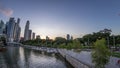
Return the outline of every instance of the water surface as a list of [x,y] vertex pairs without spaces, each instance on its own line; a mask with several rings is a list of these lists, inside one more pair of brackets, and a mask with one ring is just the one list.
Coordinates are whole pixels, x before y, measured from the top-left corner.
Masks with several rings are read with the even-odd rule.
[[5,52],[0,52],[0,68],[72,68],[69,64],[64,61],[61,57],[54,54],[49,54],[45,52],[41,52],[36,50],[27,49],[22,47],[7,47],[7,51]]

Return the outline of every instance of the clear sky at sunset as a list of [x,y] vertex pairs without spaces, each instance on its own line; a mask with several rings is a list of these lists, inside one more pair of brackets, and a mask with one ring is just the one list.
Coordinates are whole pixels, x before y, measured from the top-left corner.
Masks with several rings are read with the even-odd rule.
[[20,18],[21,20],[20,25],[22,29],[22,35],[20,36],[23,36],[25,25],[27,20],[30,20],[30,29],[38,35],[38,34],[43,38],[45,38],[45,36],[50,36],[48,37],[53,38],[57,36],[60,36],[65,37],[67,33],[68,34],[72,35],[74,37],[80,37],[84,35],[89,33],[96,32],[105,28],[112,29],[113,32],[111,33],[116,34],[120,34],[120,0],[0,0],[0,19],[1,19],[5,22],[9,20],[9,17],[15,17],[15,19]]

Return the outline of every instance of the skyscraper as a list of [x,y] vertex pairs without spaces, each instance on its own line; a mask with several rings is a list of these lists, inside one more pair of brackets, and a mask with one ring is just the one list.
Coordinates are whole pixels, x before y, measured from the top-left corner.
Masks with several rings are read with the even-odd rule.
[[7,38],[8,43],[9,42],[13,42],[14,40],[14,34],[15,22],[14,18],[10,18],[8,22],[7,21],[6,26],[7,30],[6,28],[7,34],[6,33]]
[[35,33],[33,31],[32,36],[33,41],[35,38]]
[[6,31],[7,41],[10,42],[19,42],[20,35],[21,29],[19,25],[20,21],[19,17],[17,23],[15,22],[14,18],[10,18],[8,22],[6,24]]
[[24,41],[28,40],[29,32],[29,28],[30,22],[28,21],[27,20],[24,32]]
[[41,39],[39,34],[38,36],[37,34],[36,39]]
[[4,34],[5,26],[4,22],[1,20],[0,23],[0,35]]
[[69,39],[70,41],[70,35],[68,33],[66,37],[68,41]]
[[20,38],[21,29],[19,25],[20,21],[19,17],[17,20],[17,23],[15,23],[14,32],[14,40],[15,42],[19,42]]
[[31,40],[32,32],[32,30],[29,30],[28,33],[28,40]]

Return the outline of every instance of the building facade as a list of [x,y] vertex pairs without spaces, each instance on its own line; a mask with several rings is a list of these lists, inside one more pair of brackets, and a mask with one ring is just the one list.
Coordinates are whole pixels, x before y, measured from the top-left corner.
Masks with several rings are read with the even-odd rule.
[[21,29],[19,25],[20,21],[20,19],[18,17],[19,22],[18,20],[17,23],[16,23],[14,18],[10,18],[8,22],[6,24],[6,33],[7,41],[10,42],[19,42],[20,37]]
[[7,41],[9,42],[13,42],[14,40],[14,32],[15,22],[14,18],[10,18],[8,22],[6,23],[7,31],[6,29],[7,33],[6,35],[7,37]]
[[36,39],[41,39],[39,34],[38,36],[37,34]]
[[67,34],[66,39],[69,40],[70,40],[70,36],[71,35]]
[[30,23],[31,22],[27,21],[25,26],[24,35],[24,41],[29,40],[29,27]]
[[21,29],[19,25],[20,21],[19,17],[17,20],[17,23],[15,23],[14,32],[14,40],[15,42],[19,42],[20,41],[20,37]]
[[28,33],[28,40],[29,40],[33,39],[31,38],[32,34],[32,30],[29,30]]
[[33,41],[35,38],[35,33],[33,31],[32,36]]
[[0,24],[0,35],[3,35],[5,31],[5,25],[3,21],[1,19]]

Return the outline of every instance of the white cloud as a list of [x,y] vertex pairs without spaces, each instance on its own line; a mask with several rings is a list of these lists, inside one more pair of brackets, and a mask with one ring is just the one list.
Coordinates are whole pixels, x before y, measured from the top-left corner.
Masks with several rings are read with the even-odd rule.
[[9,17],[13,14],[13,10],[9,8],[6,8],[0,5],[0,13],[8,17]]

